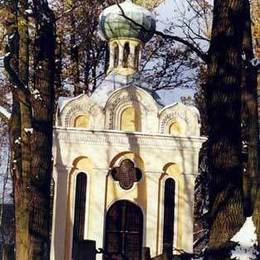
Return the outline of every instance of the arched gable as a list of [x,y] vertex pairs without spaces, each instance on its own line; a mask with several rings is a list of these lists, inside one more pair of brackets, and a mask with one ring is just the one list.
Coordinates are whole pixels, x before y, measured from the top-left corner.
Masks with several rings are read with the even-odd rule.
[[161,109],[159,116],[159,133],[164,134],[170,134],[178,136],[196,136],[200,135],[200,128],[199,115],[198,110],[194,107],[188,106],[181,103],[176,103]]
[[76,127],[92,129],[104,129],[104,115],[102,109],[85,94],[83,94],[67,102],[66,104],[61,110],[59,114],[59,118],[60,126],[67,127]]
[[105,106],[106,121],[105,123],[106,129],[113,129],[120,130],[122,114],[126,109],[132,107],[135,111],[135,115],[139,117],[137,118],[139,127],[138,131],[147,132],[157,132],[158,118],[157,120],[158,108],[156,102],[150,94],[144,90],[140,88],[132,86],[118,89],[113,92],[108,99]]

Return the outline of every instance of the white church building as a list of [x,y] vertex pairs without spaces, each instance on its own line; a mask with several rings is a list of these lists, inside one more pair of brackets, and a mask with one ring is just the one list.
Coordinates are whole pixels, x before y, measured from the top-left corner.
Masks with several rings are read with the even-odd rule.
[[[164,107],[158,96],[152,92],[139,71],[139,64],[142,50],[155,32],[155,18],[149,11],[126,0],[120,6],[114,5],[107,8],[100,15],[100,32],[109,45],[110,58],[107,76],[101,86],[90,96],[83,94],[65,101],[59,106],[54,134],[53,152],[54,158],[53,178],[55,183],[51,251],[51,260],[67,260],[76,259],[80,249],[77,244],[83,241],[95,241],[97,248],[102,248],[109,259],[118,259],[141,260],[144,248],[149,248],[151,257],[166,253],[173,253],[175,248],[193,252],[193,211],[195,179],[198,173],[198,162],[199,152],[205,138],[200,136],[200,118],[196,108],[178,102]],[[131,19],[126,19],[122,14],[122,10],[125,15]],[[101,253],[96,259],[103,259]]]

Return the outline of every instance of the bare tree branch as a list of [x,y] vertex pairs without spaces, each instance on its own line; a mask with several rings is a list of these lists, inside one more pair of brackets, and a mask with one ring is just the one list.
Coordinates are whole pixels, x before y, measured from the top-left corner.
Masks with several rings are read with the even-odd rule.
[[30,94],[29,88],[22,82],[14,69],[12,68],[11,61],[13,57],[15,48],[14,47],[15,41],[16,41],[18,37],[17,33],[13,33],[9,38],[8,41],[7,52],[4,58],[4,65],[5,69],[8,73],[9,74],[9,78],[13,85],[13,89],[17,91],[21,91],[25,96]]
[[[160,31],[155,31],[155,34],[160,36],[165,39],[170,39],[174,41],[176,41],[183,44],[189,48],[192,51],[197,54],[197,56],[207,63],[208,61],[208,56],[207,54],[203,52],[198,48],[188,41],[178,36],[173,35],[169,35],[164,33]],[[118,6],[123,14],[120,15],[135,25],[141,27],[143,31],[148,32],[150,31],[148,30],[140,24],[136,22],[132,19],[128,17],[127,16],[118,1],[116,1]]]

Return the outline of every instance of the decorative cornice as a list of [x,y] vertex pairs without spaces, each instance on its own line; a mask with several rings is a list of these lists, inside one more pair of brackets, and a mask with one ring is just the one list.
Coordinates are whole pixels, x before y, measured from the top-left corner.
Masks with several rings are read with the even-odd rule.
[[160,133],[166,133],[167,130],[166,129],[167,125],[169,125],[169,123],[175,120],[179,120],[177,119],[180,118],[184,120],[185,122],[187,121],[187,117],[186,116],[185,111],[172,111],[174,112],[165,113],[162,117],[160,124]]
[[54,138],[58,141],[64,143],[71,143],[75,144],[79,143],[95,145],[107,145],[111,146],[111,144],[118,146],[133,147],[134,149],[140,147],[143,149],[146,148],[156,148],[160,147],[160,149],[181,149],[179,150],[187,149],[189,150],[200,149],[202,143],[206,141],[206,137],[183,137],[179,136],[177,137],[169,135],[157,134],[135,133],[124,133],[120,131],[108,130],[87,130],[67,128],[56,127],[54,130]]

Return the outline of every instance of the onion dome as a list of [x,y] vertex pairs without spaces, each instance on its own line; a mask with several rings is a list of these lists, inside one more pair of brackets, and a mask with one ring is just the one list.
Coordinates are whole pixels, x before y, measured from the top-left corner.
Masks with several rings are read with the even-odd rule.
[[105,40],[109,40],[119,38],[134,38],[139,40],[145,43],[149,41],[152,37],[155,31],[156,25],[156,21],[154,15],[148,10],[141,6],[134,4],[131,0],[127,0],[120,4],[120,8],[117,4],[111,6],[107,8],[100,14],[99,21],[99,31],[101,35]]

